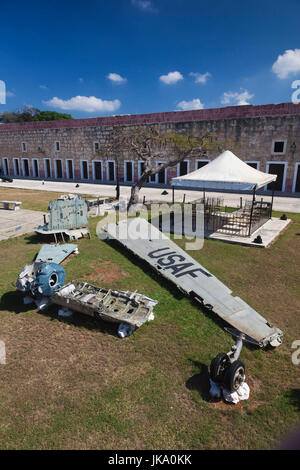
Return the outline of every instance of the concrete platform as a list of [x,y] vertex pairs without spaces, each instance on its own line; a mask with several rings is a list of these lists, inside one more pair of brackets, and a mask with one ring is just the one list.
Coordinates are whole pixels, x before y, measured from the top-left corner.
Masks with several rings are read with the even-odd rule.
[[26,234],[27,233],[33,233],[38,226],[43,224],[43,212],[27,210],[19,209],[21,210],[16,211],[0,209],[0,241]]
[[[261,248],[266,248],[273,244],[277,239],[286,229],[290,224],[292,219],[282,220],[278,218],[273,218],[269,220],[249,237],[234,236],[216,232],[207,236],[206,238],[218,240],[223,241],[229,243],[238,244],[246,246],[253,246]],[[261,244],[254,243],[254,239],[259,235],[260,235],[262,239],[263,243]]]

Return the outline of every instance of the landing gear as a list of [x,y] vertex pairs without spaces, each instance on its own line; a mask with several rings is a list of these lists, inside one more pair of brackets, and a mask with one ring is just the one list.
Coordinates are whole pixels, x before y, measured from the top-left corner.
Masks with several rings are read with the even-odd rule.
[[237,360],[232,363],[230,363],[230,364],[226,371],[224,379],[224,384],[227,390],[229,390],[232,394],[232,392],[236,392],[239,388],[244,382],[246,377],[245,374],[245,367],[244,365],[241,361]]
[[230,328],[226,328],[224,329],[237,338],[236,339],[235,343],[227,354],[223,353],[219,353],[211,362],[210,369],[210,379],[217,384],[226,389],[231,393],[236,392],[245,381],[245,365],[238,359],[241,352],[244,341],[260,346],[257,342],[240,331]]
[[219,383],[223,382],[225,373],[228,367],[228,364],[230,364],[229,358],[227,354],[223,353],[219,353],[211,362],[210,367],[210,376],[213,381],[217,383]]

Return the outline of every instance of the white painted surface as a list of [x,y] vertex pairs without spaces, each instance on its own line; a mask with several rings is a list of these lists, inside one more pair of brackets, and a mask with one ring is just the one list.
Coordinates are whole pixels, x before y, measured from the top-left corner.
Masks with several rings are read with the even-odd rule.
[[278,176],[262,172],[251,167],[227,149],[211,162],[201,168],[181,177],[172,178],[172,185],[177,186],[196,187],[208,189],[247,190],[251,190],[255,187],[258,189],[275,180]]

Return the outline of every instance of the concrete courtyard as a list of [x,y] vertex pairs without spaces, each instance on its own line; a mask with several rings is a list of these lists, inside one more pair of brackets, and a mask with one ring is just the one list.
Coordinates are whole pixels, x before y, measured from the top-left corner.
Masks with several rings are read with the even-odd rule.
[[43,224],[43,212],[36,211],[26,210],[21,209],[16,211],[0,209],[0,241],[3,240],[34,232],[38,226]]

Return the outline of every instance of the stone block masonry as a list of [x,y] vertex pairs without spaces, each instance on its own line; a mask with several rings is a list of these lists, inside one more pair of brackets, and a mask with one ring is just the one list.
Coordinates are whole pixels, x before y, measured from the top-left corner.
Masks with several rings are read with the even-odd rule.
[[[107,158],[101,154],[101,145],[109,140],[112,129],[116,126],[146,126],[157,123],[164,129],[180,133],[190,131],[199,133],[208,131],[216,135],[223,148],[231,150],[242,159],[254,165],[262,171],[278,172],[281,185],[277,190],[300,192],[300,104],[283,103],[257,106],[251,105],[199,110],[95,118],[54,121],[4,124],[0,125],[0,162],[3,172],[13,177],[84,181],[115,184],[117,173],[121,181],[130,184],[138,179],[141,169],[138,160],[125,154],[113,155]],[[184,169],[179,166],[167,169],[165,175],[156,175],[155,181],[149,182],[159,184],[169,183],[172,177],[179,175],[183,171],[192,171],[204,164],[195,157],[189,157]],[[208,153],[207,159],[199,156],[199,160],[210,160],[216,157],[217,153]]]

